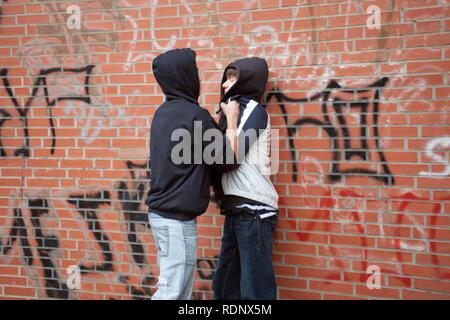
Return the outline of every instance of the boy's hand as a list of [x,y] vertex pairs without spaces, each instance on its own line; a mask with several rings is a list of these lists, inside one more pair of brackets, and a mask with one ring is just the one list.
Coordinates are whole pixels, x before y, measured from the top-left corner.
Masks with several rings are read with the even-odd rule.
[[233,100],[226,104],[222,102],[221,105],[222,110],[228,121],[232,120],[236,120],[237,121],[239,114],[239,104],[237,101]]

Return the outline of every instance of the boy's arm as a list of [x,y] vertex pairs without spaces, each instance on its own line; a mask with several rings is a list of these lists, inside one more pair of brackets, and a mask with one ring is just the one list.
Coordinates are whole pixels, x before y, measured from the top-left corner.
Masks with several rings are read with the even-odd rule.
[[[225,172],[234,170],[238,167],[237,160],[237,155],[236,155],[238,147],[237,134],[237,119],[238,115],[234,115],[230,114],[227,118],[227,123],[228,127],[225,134],[220,130],[218,125],[206,109],[202,109],[200,115],[200,119],[202,122],[203,135],[210,130],[214,137],[208,141],[202,140],[202,152],[208,155],[211,150],[214,150],[215,155],[213,159],[209,159],[210,161],[203,159],[207,164],[220,171]],[[217,141],[219,139],[222,141]]]
[[238,158],[238,140],[237,125],[239,114],[239,103],[236,101],[231,101],[227,104],[221,102],[221,107],[226,117],[227,124],[226,135],[229,141],[234,154],[235,159]]

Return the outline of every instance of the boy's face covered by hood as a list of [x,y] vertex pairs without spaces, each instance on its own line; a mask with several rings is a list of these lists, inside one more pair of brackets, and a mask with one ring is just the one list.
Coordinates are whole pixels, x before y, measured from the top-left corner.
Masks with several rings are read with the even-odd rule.
[[168,100],[180,98],[185,99],[196,104],[200,93],[200,83],[196,61],[196,52],[189,48],[171,50],[160,55],[153,60],[153,72],[157,81]]
[[227,76],[227,81],[225,81],[222,85],[223,90],[225,94],[232,88],[237,81],[238,80],[238,76],[234,76],[235,75],[231,76]]
[[[264,93],[268,78],[269,69],[266,62],[264,59],[256,57],[252,57],[250,58],[245,58],[237,60],[229,65],[225,68],[221,84],[221,102],[225,101],[230,97],[236,95],[240,95],[249,97],[259,101]],[[225,92],[224,84],[228,81],[226,74],[228,69],[235,68],[238,72],[239,75],[237,81]]]

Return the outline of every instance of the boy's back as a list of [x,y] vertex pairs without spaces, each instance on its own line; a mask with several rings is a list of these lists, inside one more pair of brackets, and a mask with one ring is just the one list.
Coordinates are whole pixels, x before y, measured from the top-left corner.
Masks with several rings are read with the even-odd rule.
[[206,210],[209,199],[209,176],[206,171],[209,170],[205,165],[192,163],[179,165],[173,163],[171,157],[172,150],[177,141],[171,141],[171,136],[174,131],[181,128],[185,129],[193,136],[195,120],[199,120],[204,111],[199,106],[184,100],[173,100],[164,103],[155,113],[151,129],[150,139],[151,171],[151,187],[147,201],[150,210],[168,218],[176,218],[182,220],[189,220],[202,213]]
[[202,163],[197,165],[192,162],[184,164],[173,164],[171,157],[172,149],[179,141],[171,141],[172,133],[178,129],[187,129],[192,139],[194,135],[194,121],[199,120],[206,126],[213,126],[214,122],[208,111],[200,107],[197,101],[199,96],[200,86],[194,51],[187,49],[175,49],[159,56],[153,62],[154,75],[166,96],[166,101],[156,111],[153,118],[150,137],[150,154],[151,186],[146,202],[150,211],[157,213],[166,218],[181,220],[190,220],[206,211],[209,200],[209,187],[210,183],[209,168]]
[[[156,300],[181,299],[191,299],[197,255],[197,236],[196,217],[205,212],[209,201],[210,167],[215,167],[220,170],[232,170],[236,166],[212,162],[212,164],[203,160],[203,151],[210,148],[210,142],[204,143],[201,133],[211,129],[215,129],[217,141],[222,140],[221,148],[231,149],[231,157],[234,157],[235,140],[233,135],[233,144],[227,143],[227,135],[222,135],[210,113],[198,105],[199,90],[200,86],[197,66],[195,60],[195,52],[190,49],[174,49],[160,55],[153,61],[153,73],[167,99],[154,114],[150,136],[150,157],[151,185],[146,202],[149,209],[149,220],[158,252],[158,262],[160,269],[158,287],[152,298]],[[230,126],[234,127],[238,114],[238,107],[233,104],[224,109],[229,119]],[[227,155],[218,147],[219,155]]]
[[[232,170],[237,166],[233,164],[229,165],[224,161],[208,165],[203,160],[203,149],[210,143],[202,141],[202,133],[214,128],[220,134],[218,126],[207,110],[200,107],[197,101],[199,96],[200,84],[194,51],[190,49],[175,49],[158,56],[153,62],[153,69],[155,77],[166,97],[166,101],[155,112],[152,124],[150,138],[150,169],[151,187],[146,201],[149,211],[156,213],[166,218],[180,220],[191,220],[206,211],[210,197],[210,166],[222,171]],[[175,146],[181,143],[191,149],[189,160],[182,163],[174,163],[172,156]],[[222,142],[221,146],[226,150],[230,147],[225,135],[221,136]],[[181,137],[176,134],[181,128],[186,136]],[[223,150],[221,154],[225,157],[230,153]],[[193,133],[200,128],[200,135]]]

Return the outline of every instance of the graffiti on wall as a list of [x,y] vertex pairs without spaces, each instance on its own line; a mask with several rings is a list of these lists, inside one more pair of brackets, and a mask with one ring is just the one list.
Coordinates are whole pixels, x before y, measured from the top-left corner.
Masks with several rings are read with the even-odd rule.
[[[385,195],[380,198],[367,190],[358,190],[364,187],[345,188],[348,181],[339,184],[344,176],[349,177],[363,176],[379,181],[388,186],[395,186],[396,180],[387,160],[381,144],[383,138],[378,130],[379,114],[383,113],[381,99],[382,90],[388,82],[388,78],[384,77],[368,85],[358,88],[342,87],[337,81],[331,80],[323,91],[304,98],[292,98],[275,87],[267,96],[265,102],[276,116],[280,113],[287,135],[286,140],[291,159],[288,164],[292,166],[292,181],[301,185],[300,197],[305,208],[313,210],[314,215],[298,225],[296,221],[289,220],[292,230],[299,230],[297,239],[301,242],[314,242],[313,236],[318,236],[316,232],[324,232],[327,243],[322,245],[332,266],[341,270],[348,268],[349,258],[360,261],[360,281],[365,282],[367,278],[366,270],[371,261],[377,261],[376,252],[373,247],[374,237],[367,230],[366,214],[369,203],[377,207],[380,239],[377,244],[394,250],[389,262],[383,266],[383,272],[388,274],[405,275],[404,265],[412,262],[405,258],[404,250],[416,252],[430,252],[431,261],[436,278],[447,279],[450,273],[439,260],[436,238],[439,228],[438,219],[443,213],[444,203],[450,199],[418,196],[409,190],[402,190],[398,196]],[[419,175],[448,176],[446,158],[439,152],[448,148],[448,139],[444,137],[431,140],[426,147],[426,155],[436,163],[445,164],[444,172],[421,172]],[[315,141],[328,139],[330,148],[324,147],[324,152],[330,153],[329,160],[319,160],[307,154],[308,147],[302,147],[302,141]],[[342,234],[334,228],[337,222],[352,230],[349,235],[354,237],[353,245],[360,248],[349,248],[334,240],[334,233]],[[416,219],[413,213],[416,206],[424,203],[429,204],[429,212],[433,216],[426,222]],[[323,132],[314,138],[302,136],[300,131],[307,126],[318,127]],[[419,235],[417,240],[405,239],[401,232],[405,225],[409,226]],[[301,116],[293,121],[288,111],[289,106],[299,106]],[[327,280],[340,280],[340,273],[330,271]],[[308,185],[313,185],[315,201],[310,202]],[[406,285],[410,286],[411,278],[399,278]],[[374,163],[380,163],[378,171],[371,169]],[[313,116],[304,116],[309,110]],[[359,160],[356,164],[351,161],[355,159]],[[388,204],[392,211],[389,215]],[[311,108],[312,104],[320,107]],[[299,156],[299,145],[302,151]],[[429,247],[425,244],[430,241]],[[311,173],[311,167],[315,173]]]
[[[298,65],[303,62],[309,65],[324,64],[324,68],[310,81],[312,92],[308,98],[294,98],[276,87],[267,97],[267,103],[276,102],[284,120],[292,166],[292,181],[302,185],[305,207],[315,209],[316,216],[305,222],[303,232],[298,235],[298,245],[310,241],[314,231],[333,232],[330,224],[316,221],[323,216],[329,216],[331,221],[352,224],[358,248],[353,251],[336,245],[331,234],[328,244],[324,246],[333,267],[345,269],[349,251],[366,268],[373,257],[364,212],[368,202],[366,194],[338,185],[356,176],[368,177],[387,186],[395,186],[396,180],[392,166],[387,161],[381,142],[384,138],[379,131],[382,91],[391,79],[384,77],[368,85],[351,88],[328,79],[334,54],[319,49],[318,21],[312,19],[307,32],[297,32],[294,22],[289,25],[286,40],[271,24],[251,27],[238,48],[224,49],[222,58],[234,58],[246,55],[265,55],[286,65]],[[109,189],[79,190],[59,194],[62,201],[54,200],[54,193],[44,196],[21,194],[20,203],[11,206],[8,223],[0,229],[0,258],[6,260],[19,254],[32,279],[37,279],[36,288],[43,288],[42,297],[72,299],[84,297],[67,288],[62,260],[69,258],[77,263],[87,286],[91,279],[105,280],[110,287],[119,286],[118,294],[109,298],[114,299],[121,294],[128,294],[135,299],[150,299],[156,285],[155,250],[143,205],[149,179],[148,164],[124,161],[123,178]],[[126,1],[102,0],[88,4],[105,11],[113,24],[113,28],[99,29],[83,21],[81,30],[67,31],[64,2],[42,4],[43,11],[50,13],[52,23],[36,26],[40,39],[32,39],[17,52],[33,80],[29,94],[21,104],[8,68],[0,71],[5,95],[13,108],[0,108],[0,131],[12,121],[20,120],[23,131],[23,143],[19,148],[0,137],[0,157],[30,157],[30,133],[28,129],[30,110],[38,97],[45,99],[51,136],[51,155],[55,153],[58,141],[52,108],[65,100],[67,112],[87,120],[80,137],[94,141],[102,127],[102,122],[89,122],[90,115],[73,109],[72,102],[77,102],[100,109],[106,118],[119,108],[108,101],[102,87],[109,82],[103,75],[97,74],[101,61],[95,55],[97,45],[116,52],[119,47],[121,30],[132,30],[121,67],[128,72],[138,62],[149,62],[155,56],[138,45],[146,40],[139,20],[131,15],[122,13],[120,9],[134,7]],[[407,260],[402,250],[424,251],[423,242],[436,238],[438,221],[443,212],[443,202],[450,199],[420,197],[408,191],[398,196],[381,196],[389,202],[395,202],[393,220],[379,220],[381,241],[385,241],[397,251],[392,253],[393,269],[385,271],[400,275]],[[189,26],[187,46],[198,48],[215,48],[218,36],[240,33],[239,22],[245,22],[247,11],[257,6],[257,0],[246,1],[243,12],[232,17],[213,15],[213,25],[204,26],[216,8],[214,1],[203,0],[196,15],[183,17],[182,24]],[[329,165],[325,165],[314,158],[299,158],[295,140],[310,126],[320,129],[322,139],[327,139],[331,147]],[[447,177],[450,173],[449,157],[442,156],[439,150],[449,150],[449,137],[441,137],[428,141],[425,156],[444,167],[442,171],[421,171],[421,176]],[[298,162],[312,162],[320,173],[323,190],[318,204],[307,202],[307,183]],[[200,283],[193,297],[200,300],[209,290],[217,260],[216,256],[198,258],[196,275]],[[167,41],[157,39],[155,31],[158,0],[148,0],[141,3],[150,8],[150,41],[152,50],[163,51],[177,47],[177,28]],[[316,103],[320,112],[293,120],[287,105],[301,105]],[[417,202],[427,202],[432,215],[428,224],[417,220],[409,213]],[[292,20],[306,14],[313,16],[316,9],[310,2],[299,0],[292,14]],[[75,222],[66,235],[65,230],[45,226],[52,217],[61,223],[68,222],[62,217],[64,209],[70,212],[70,220]],[[420,241],[416,246],[401,237],[400,226],[406,223],[418,232]],[[431,261],[439,278],[449,279],[450,274],[440,267],[439,256],[432,255]],[[421,82],[420,88],[406,89],[399,98],[417,98],[427,85]],[[361,4],[349,1],[342,8],[349,13],[365,12]],[[383,25],[377,49],[385,48],[389,37],[389,28]],[[217,91],[212,72],[205,76],[206,92]],[[223,68],[214,52],[208,60],[217,69]],[[392,20],[395,0],[388,2],[388,21]],[[73,236],[78,248],[74,250],[65,242]],[[194,9],[187,1],[182,1],[183,8],[190,14]],[[429,252],[438,252],[436,242],[430,241]],[[384,200],[376,199],[380,212],[385,210]],[[350,41],[344,41],[346,53],[352,51]],[[377,55],[376,62],[386,58],[381,50]],[[109,121],[112,128],[126,120]],[[397,227],[391,235],[388,229],[393,223]],[[285,43],[297,43],[294,49]],[[360,281],[365,281],[366,275],[361,273]],[[331,273],[329,279],[336,280],[335,274]],[[297,229],[297,222],[293,222],[292,229]],[[94,129],[93,133],[86,132],[89,127]],[[135,89],[133,96],[141,94]],[[68,65],[77,67],[54,67]],[[20,198],[14,193],[11,198]],[[345,24],[350,23],[347,15]]]
[[[5,68],[0,71],[0,76],[2,79],[4,88],[8,95],[13,105],[18,113],[24,129],[24,146],[14,151],[14,156],[20,156],[29,157],[29,147],[28,116],[30,108],[39,91],[42,90],[42,94],[45,98],[48,110],[49,118],[48,118],[52,136],[51,154],[54,154],[56,143],[55,125],[51,110],[58,102],[66,100],[71,101],[80,101],[90,105],[91,101],[89,90],[90,86],[89,82],[91,73],[94,66],[89,64],[87,67],[73,69],[71,68],[53,68],[40,70],[39,74],[31,88],[31,93],[24,106],[20,105],[16,97],[8,79],[8,69]],[[7,120],[13,117],[7,110],[2,110],[2,120],[0,123],[0,129]],[[7,156],[0,141],[0,156]],[[65,83],[64,79],[69,79],[69,83]],[[75,79],[77,75],[82,79]],[[55,77],[59,77],[61,79],[55,80]],[[55,81],[59,84],[55,87]]]
[[[128,176],[133,182],[130,187],[126,180],[120,181],[112,191],[106,190],[68,194],[66,201],[70,208],[74,209],[83,223],[79,225],[89,236],[90,241],[96,244],[91,251],[101,253],[81,260],[78,265],[83,275],[116,274],[109,282],[126,285],[125,291],[136,299],[149,299],[156,283],[156,279],[149,261],[148,241],[142,240],[142,232],[137,229],[148,231],[146,216],[141,208],[149,176],[147,165],[127,161]],[[282,113],[288,133],[293,163],[297,163],[294,136],[303,126],[310,125],[316,126],[325,132],[332,146],[333,164],[323,180],[331,185],[347,174],[365,175],[389,185],[396,182],[386,162],[379,142],[381,138],[376,130],[377,120],[375,116],[379,111],[380,90],[388,80],[384,78],[364,88],[343,88],[332,80],[325,91],[306,99],[293,99],[282,93],[276,91],[268,96],[268,103],[274,97]],[[40,220],[49,214],[51,199],[33,198],[27,200],[30,224],[27,223],[22,207],[15,208],[11,227],[2,241],[1,251],[4,256],[10,255],[14,244],[20,248],[25,265],[33,269],[37,263],[33,257],[37,256],[45,271],[43,278],[46,298],[77,298],[66,286],[62,272],[58,268],[52,253],[61,248],[60,240],[55,234],[44,232]],[[327,193],[321,195],[318,214],[328,213],[334,221],[352,221],[357,227],[361,249],[358,257],[362,262],[362,269],[368,266],[370,247],[364,224],[361,202],[365,195],[346,188],[333,190],[329,187]],[[99,212],[106,208],[112,208],[114,201],[118,203],[125,227],[126,242],[130,249],[130,260],[137,268],[132,275],[139,274],[139,279],[132,279],[131,275],[117,271],[118,258],[114,258],[114,241],[102,225],[104,221]],[[320,102],[322,114],[316,118],[302,117],[291,124],[285,103],[315,102]],[[384,171],[379,172],[358,168],[341,169],[340,165],[353,158],[357,158],[365,162],[373,161],[373,145],[379,160],[385,164]],[[396,211],[402,212],[397,217],[396,225],[400,225],[411,217],[405,211],[415,201],[431,201],[431,199],[417,198],[413,193],[406,193],[401,197],[392,199],[401,201]],[[211,281],[217,257],[212,258],[200,258],[198,262],[198,279]],[[345,110],[349,110],[358,116],[358,139],[351,139],[350,131],[347,127]],[[345,260],[342,256],[342,249],[331,244],[327,249],[334,266],[345,268]],[[339,198],[355,199],[353,208],[346,217],[333,210],[340,207]],[[401,250],[395,254],[396,270],[385,270],[401,275],[404,261]],[[304,231],[321,230],[331,232],[324,223],[308,222]],[[434,205],[430,212],[437,216],[442,212],[442,202],[450,199],[433,199]],[[423,239],[434,238],[435,228],[426,233],[420,224],[414,223]],[[397,233],[394,246],[396,250],[407,249],[409,245]],[[437,276],[447,278],[448,274],[439,267],[439,261],[437,255],[432,257]],[[310,232],[299,235],[298,241],[309,242]],[[298,181],[299,170],[295,167],[292,177],[293,181]],[[57,97],[49,101],[48,106],[65,99]],[[211,288],[204,283],[199,287],[199,291],[207,291]],[[6,90],[11,100],[16,98],[13,93]],[[368,134],[368,127],[372,127],[373,136]],[[367,275],[361,274],[360,281],[364,281]],[[38,86],[45,85],[45,81],[41,79]],[[445,146],[446,139],[437,141]],[[431,145],[428,150],[433,150],[438,145]],[[330,280],[335,280],[335,274],[330,274]],[[307,207],[315,208],[315,205],[307,203]],[[432,227],[437,218],[433,218],[430,225]],[[197,291],[195,298],[202,298]],[[436,249],[432,243],[430,250]],[[355,140],[360,143],[355,147]],[[410,280],[404,279],[406,285]],[[34,249],[32,243],[37,243]]]
[[[75,234],[68,238],[78,244],[73,247],[64,248],[61,243],[67,242],[67,231],[43,225],[41,221],[50,218],[50,211],[55,211],[57,221],[68,221],[67,217],[59,217],[57,201],[50,199],[27,199],[26,206],[20,205],[13,209],[14,216],[10,226],[5,226],[0,231],[0,251],[3,259],[19,255],[27,268],[28,275],[41,283],[36,283],[35,288],[42,288],[43,292],[38,293],[40,297],[63,299],[72,299],[83,298],[83,294],[68,288],[66,282],[66,267],[61,266],[61,258],[73,260],[72,254],[75,250],[82,252],[77,264],[81,272],[82,290],[85,283],[83,279],[89,282],[92,277],[104,277],[110,286],[119,286],[120,290],[110,290],[116,294],[107,297],[114,299],[121,295],[129,295],[134,299],[150,299],[155,289],[157,279],[155,262],[149,261],[149,257],[155,257],[155,246],[152,239],[147,216],[142,208],[149,179],[147,165],[128,161],[129,175],[137,186],[129,188],[126,180],[120,181],[114,190],[69,194],[66,200],[70,212],[76,211],[78,216],[71,217],[70,221],[77,221],[73,228]],[[197,263],[197,276],[200,282],[195,288],[194,299],[204,298],[201,292],[208,292],[211,288],[209,283],[214,272],[217,256],[211,258],[199,257]],[[112,212],[113,203],[117,203],[121,217],[114,219],[105,218],[105,212]],[[123,237],[118,238],[108,226],[118,225]],[[145,176],[137,175],[135,169],[145,172]],[[128,250],[118,248],[121,243],[128,246]],[[79,231],[83,235],[75,235]],[[37,270],[42,270],[42,276]],[[58,236],[58,231],[63,234]],[[131,266],[126,268],[121,265]]]
[[445,166],[442,172],[433,172],[421,171],[419,174],[423,176],[427,176],[444,177],[450,175],[450,158],[446,157],[439,153],[439,151],[450,150],[450,137],[439,137],[429,141],[426,147],[426,156],[431,159],[436,163],[443,164]]
[[[327,181],[333,183],[339,181],[346,175],[365,175],[381,181],[388,185],[393,185],[395,180],[389,168],[381,146],[381,139],[378,129],[378,122],[380,90],[387,82],[388,78],[383,78],[363,88],[343,88],[334,80],[330,81],[325,90],[308,98],[298,99],[292,98],[276,89],[267,95],[267,104],[272,98],[275,98],[282,113],[287,130],[289,146],[292,159],[292,178],[295,183],[298,175],[296,149],[294,143],[294,136],[304,126],[310,125],[317,126],[325,132],[330,141],[333,152],[330,169],[327,175]],[[303,117],[289,124],[289,116],[286,110],[286,103],[297,103],[310,102],[320,100],[322,104],[322,119],[310,117]],[[358,167],[353,168],[350,163],[349,168],[343,169],[344,163],[354,158],[358,158],[367,163],[378,161],[382,164],[382,170],[378,172],[367,168]],[[357,121],[359,130],[354,137],[351,136],[346,119],[346,113],[358,117]],[[373,139],[373,147],[369,148],[369,139]],[[354,146],[355,140],[359,140],[359,145]],[[370,150],[377,150],[375,154]],[[333,122],[333,117],[338,122]],[[333,112],[334,117],[330,116]]]

